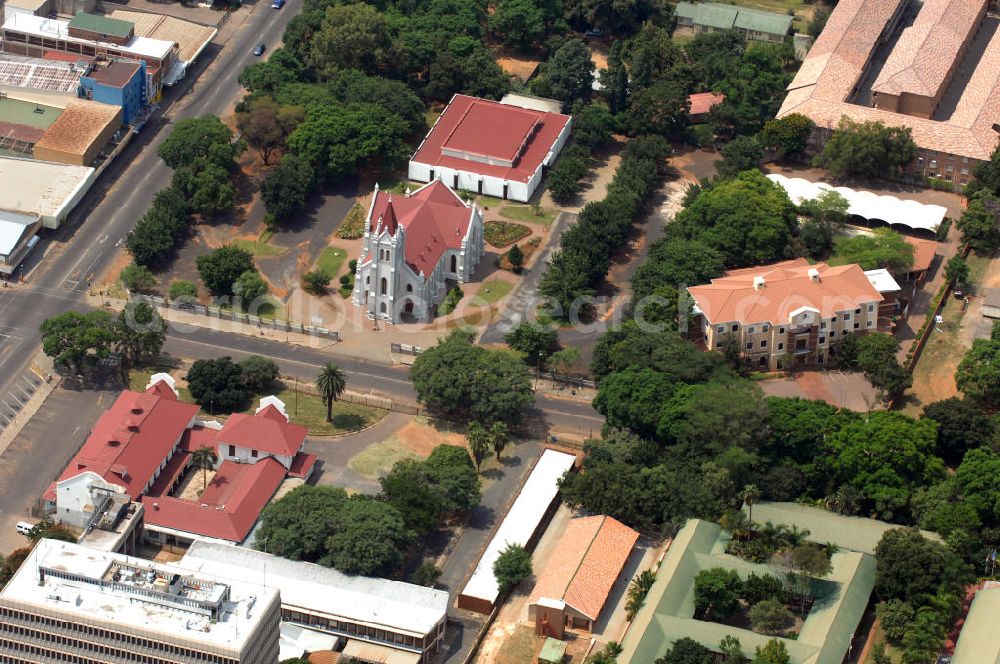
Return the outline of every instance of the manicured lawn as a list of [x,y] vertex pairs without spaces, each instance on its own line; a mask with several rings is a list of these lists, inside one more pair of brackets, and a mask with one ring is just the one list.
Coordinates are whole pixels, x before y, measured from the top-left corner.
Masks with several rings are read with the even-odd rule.
[[512,283],[505,281],[497,279],[484,282],[476,294],[474,301],[482,300],[489,304],[495,303],[508,294],[512,288]]
[[285,320],[285,312],[283,304],[277,298],[269,294],[265,296],[267,301],[261,304],[258,308],[256,315],[265,319],[272,319]]
[[268,244],[266,240],[255,240],[238,239],[233,241],[233,245],[250,252],[256,257],[263,258],[267,258],[277,256],[286,252],[287,248]]
[[494,246],[499,248],[508,246],[532,234],[530,227],[508,222],[491,221],[484,224],[484,234],[485,240]]
[[[148,384],[151,377],[154,373],[170,373],[171,367],[143,367],[130,370],[129,375],[129,389],[139,392],[143,392]],[[188,388],[184,387],[177,387],[181,401],[189,403],[195,403]]]
[[506,206],[500,209],[500,216],[517,221],[532,223],[538,223],[546,225],[550,224],[556,217],[557,211],[549,208],[540,208],[537,215],[530,206]]
[[376,479],[388,473],[396,462],[406,459],[418,459],[419,455],[405,448],[397,438],[393,437],[380,442],[372,444],[348,460],[348,467],[359,474],[371,479]]
[[491,208],[498,207],[505,202],[503,199],[486,195],[475,195],[477,203],[480,207]]
[[345,260],[347,255],[344,249],[337,247],[325,247],[321,253],[317,261],[317,267],[333,280],[336,279]]

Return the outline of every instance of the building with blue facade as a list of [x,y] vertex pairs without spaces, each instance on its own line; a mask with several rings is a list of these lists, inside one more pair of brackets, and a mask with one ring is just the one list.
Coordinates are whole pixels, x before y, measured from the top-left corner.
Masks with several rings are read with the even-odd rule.
[[98,65],[80,79],[81,95],[94,101],[120,107],[122,111],[122,123],[133,125],[144,116],[148,102],[146,81],[147,77],[146,66],[143,61],[123,60],[118,59],[105,66]]

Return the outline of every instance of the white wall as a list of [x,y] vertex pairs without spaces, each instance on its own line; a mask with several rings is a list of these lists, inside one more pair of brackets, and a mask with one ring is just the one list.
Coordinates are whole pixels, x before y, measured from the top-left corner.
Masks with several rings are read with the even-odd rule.
[[57,483],[56,488],[56,520],[82,528],[100,505],[107,494],[103,491],[95,491],[94,488],[110,490],[119,493],[124,493],[124,488],[106,481],[103,477],[91,471],[85,471],[80,474]]
[[251,448],[239,446],[235,446],[235,454],[230,454],[230,444],[222,442],[219,443],[219,455],[220,461],[233,461],[239,463],[248,463],[252,464],[270,457],[282,464],[286,469],[290,469],[293,457],[285,455],[278,455],[272,454],[262,451],[258,451],[258,455],[254,457]]

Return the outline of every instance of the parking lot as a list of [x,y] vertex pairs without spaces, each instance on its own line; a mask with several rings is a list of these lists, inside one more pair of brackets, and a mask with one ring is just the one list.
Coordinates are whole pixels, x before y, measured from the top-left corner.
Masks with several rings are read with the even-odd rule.
[[862,412],[882,409],[874,388],[862,374],[857,372],[821,371],[810,371],[797,374],[793,377],[778,378],[760,381],[759,384],[767,396],[785,397],[789,398],[796,397],[815,400],[822,400],[836,407]]

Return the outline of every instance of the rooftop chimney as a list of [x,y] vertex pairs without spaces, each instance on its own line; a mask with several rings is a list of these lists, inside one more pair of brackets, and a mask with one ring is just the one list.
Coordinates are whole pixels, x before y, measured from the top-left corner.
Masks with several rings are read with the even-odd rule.
[[820,275],[818,269],[814,268],[810,268],[807,273],[812,283],[820,283]]
[[753,287],[755,291],[759,291],[763,289],[765,285],[765,280],[763,276],[755,276],[753,280]]

